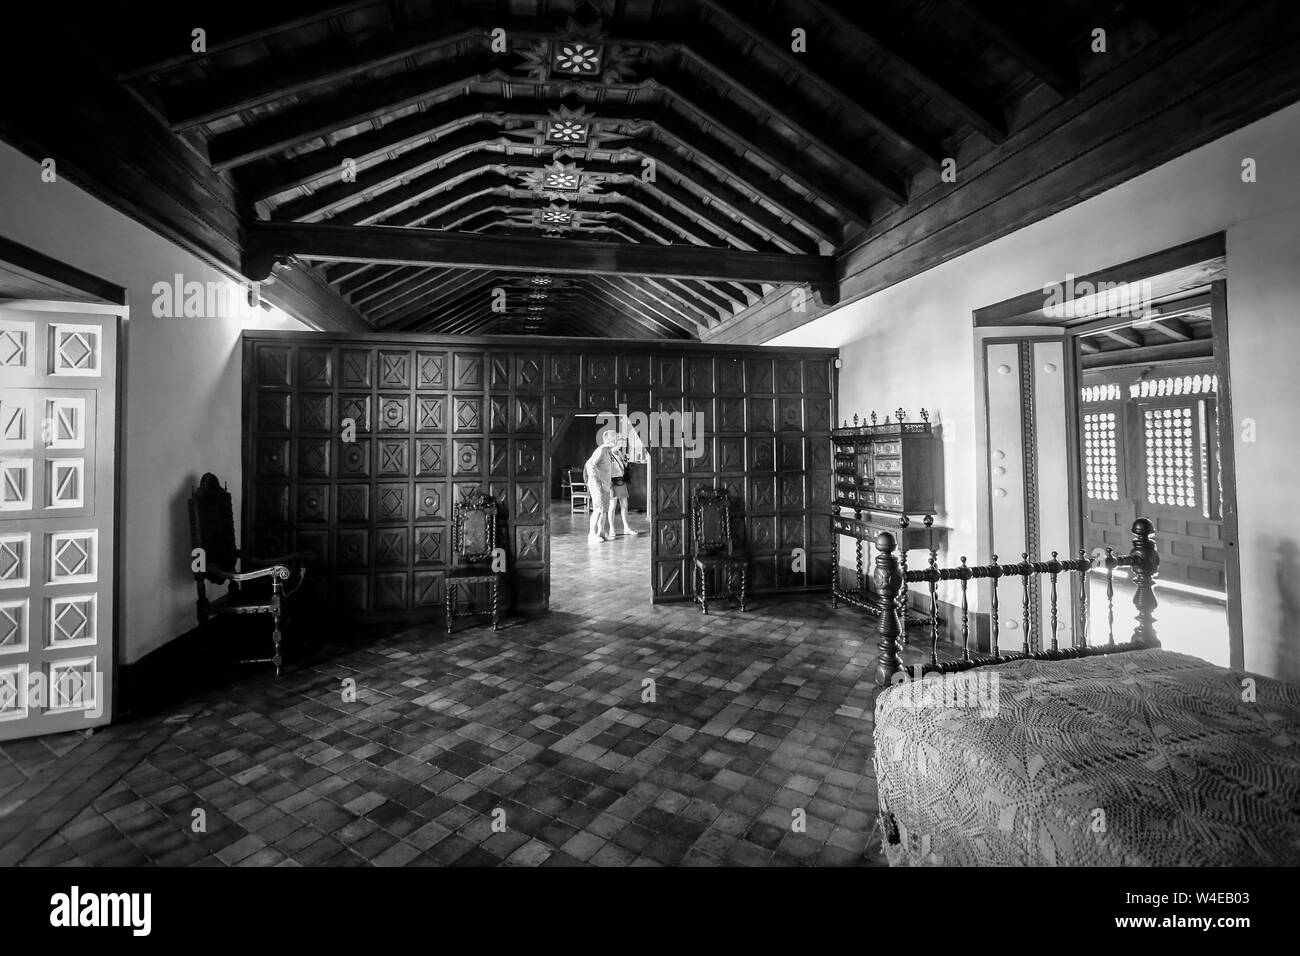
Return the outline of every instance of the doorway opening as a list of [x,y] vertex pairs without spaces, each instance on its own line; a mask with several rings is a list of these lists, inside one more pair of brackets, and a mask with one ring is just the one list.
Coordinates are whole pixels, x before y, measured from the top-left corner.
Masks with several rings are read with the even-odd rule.
[[[650,605],[652,596],[650,493],[651,457],[637,432],[623,416],[612,426],[609,415],[573,414],[551,445],[549,501],[550,608],[580,614],[617,605],[628,607]],[[584,466],[603,441],[603,432],[612,429],[616,434],[618,460],[611,465],[614,472],[622,471],[626,505],[617,503],[605,539],[591,537],[593,515],[600,494],[586,484]],[[611,496],[622,497],[611,484]]]
[[[1221,282],[1154,302],[1139,315],[1117,314],[1101,317],[1074,330],[1078,368],[1075,415],[1082,514],[1082,546],[1095,556],[1104,557],[1107,547],[1120,554],[1128,551],[1132,521],[1142,515],[1154,521],[1160,552],[1158,631],[1164,648],[1195,656],[1221,666],[1234,666],[1233,629],[1230,622],[1235,556],[1229,552],[1236,535],[1230,516],[1235,514],[1235,486],[1231,464],[1231,430],[1226,403],[1229,394],[1222,308],[1224,293]],[[1107,574],[1099,567],[1090,579],[1092,641],[1107,641],[1111,625],[1106,616]],[[1114,576],[1116,607],[1128,607],[1133,594],[1125,571]],[[1126,629],[1115,640],[1127,639]]]

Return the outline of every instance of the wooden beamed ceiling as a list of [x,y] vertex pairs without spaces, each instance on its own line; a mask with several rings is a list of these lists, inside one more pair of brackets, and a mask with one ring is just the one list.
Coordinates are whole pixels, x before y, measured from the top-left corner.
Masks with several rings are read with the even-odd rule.
[[[748,330],[795,326],[869,286],[861,274],[882,271],[891,282],[969,246],[972,238],[953,226],[1043,170],[1057,167],[1021,143],[1157,73],[1212,27],[1268,15],[1244,0],[881,0],[448,0],[432,5],[415,0],[283,1],[216,5],[199,17],[177,4],[131,19],[107,14],[86,40],[138,117],[106,94],[75,114],[76,132],[55,126],[58,102],[25,104],[0,131],[34,154],[81,149],[73,170],[119,206],[253,280],[276,276],[275,294],[322,309],[336,326],[394,331],[495,332],[740,340]],[[1087,142],[1058,136],[1061,167],[1087,152]],[[1107,32],[1108,55],[1092,50],[1097,29]],[[103,156],[76,144],[75,133],[106,148]],[[202,26],[204,49],[195,50],[194,27]]]

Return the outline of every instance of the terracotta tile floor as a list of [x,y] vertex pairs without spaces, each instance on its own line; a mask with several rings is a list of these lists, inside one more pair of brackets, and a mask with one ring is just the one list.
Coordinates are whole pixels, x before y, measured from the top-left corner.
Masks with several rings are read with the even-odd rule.
[[[744,615],[720,601],[706,619],[692,604],[649,604],[649,536],[588,544],[584,519],[557,510],[553,538],[553,611],[531,620],[511,618],[495,633],[470,618],[447,637],[439,626],[395,628],[291,662],[278,682],[259,669],[165,712],[113,726],[89,738],[65,737],[0,746],[0,865],[650,865],[873,865],[880,862],[875,781],[871,772],[874,626],[855,611],[830,612],[826,596],[755,598]],[[803,833],[791,828],[798,809],[807,817]],[[355,701],[344,700],[349,681],[355,681]]]

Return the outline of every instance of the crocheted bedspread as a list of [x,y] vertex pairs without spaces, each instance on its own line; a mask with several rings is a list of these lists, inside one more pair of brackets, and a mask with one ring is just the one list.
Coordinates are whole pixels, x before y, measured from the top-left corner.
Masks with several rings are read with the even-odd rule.
[[889,687],[876,699],[874,751],[885,853],[891,865],[1300,865],[1300,686],[1224,669],[1195,658],[1158,649],[1055,662],[1020,661]]

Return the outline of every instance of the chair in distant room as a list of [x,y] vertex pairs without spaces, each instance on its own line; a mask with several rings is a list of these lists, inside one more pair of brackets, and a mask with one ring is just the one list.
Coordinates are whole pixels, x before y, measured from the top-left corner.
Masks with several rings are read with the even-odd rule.
[[590,505],[590,495],[587,489],[583,468],[568,468],[567,473],[567,478],[570,490],[571,515],[578,513],[585,513],[589,511]]
[[[691,505],[692,537],[692,566],[694,585],[693,599],[700,604],[703,614],[708,614],[709,584],[711,578],[721,579],[728,599],[738,599],[741,612],[745,611],[749,556],[743,547],[736,546],[732,532],[730,501],[726,491],[721,489],[699,489],[693,497]],[[739,588],[734,587],[738,578]]]
[[451,564],[445,577],[445,609],[447,633],[451,633],[454,621],[458,614],[458,591],[461,586],[468,588],[478,585],[490,585],[490,609],[465,612],[460,616],[490,616],[493,630],[498,629],[500,590],[505,574],[492,569],[496,539],[497,502],[494,498],[476,490],[454,506],[453,510]]
[[[308,551],[270,557],[260,557],[241,551],[236,545],[231,495],[214,474],[206,472],[192,493],[189,503],[189,517],[192,548],[191,567],[196,582],[198,619],[201,624],[223,615],[267,615],[271,616],[273,652],[271,656],[243,659],[240,663],[272,663],[278,678],[282,664],[281,645],[285,598],[300,586],[306,572],[304,561],[312,556]],[[207,595],[207,584],[226,587],[225,593],[211,600]],[[297,583],[287,593],[284,584],[296,575]]]

